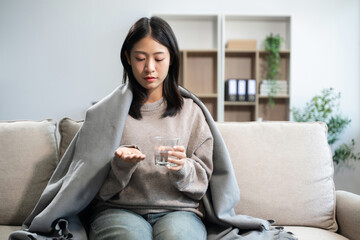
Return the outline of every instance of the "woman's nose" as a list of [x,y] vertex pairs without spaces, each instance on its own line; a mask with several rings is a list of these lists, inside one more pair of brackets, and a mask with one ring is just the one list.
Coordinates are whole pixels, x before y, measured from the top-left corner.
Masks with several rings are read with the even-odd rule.
[[150,59],[146,62],[145,69],[147,72],[154,72],[155,70],[155,60],[151,59]]

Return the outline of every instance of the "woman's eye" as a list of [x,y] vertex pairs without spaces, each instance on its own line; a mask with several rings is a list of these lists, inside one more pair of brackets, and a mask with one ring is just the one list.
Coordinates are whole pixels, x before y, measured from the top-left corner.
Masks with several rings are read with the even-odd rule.
[[154,59],[158,62],[165,60],[163,59],[165,58],[161,59]]
[[136,58],[137,61],[141,61],[145,60],[145,58]]

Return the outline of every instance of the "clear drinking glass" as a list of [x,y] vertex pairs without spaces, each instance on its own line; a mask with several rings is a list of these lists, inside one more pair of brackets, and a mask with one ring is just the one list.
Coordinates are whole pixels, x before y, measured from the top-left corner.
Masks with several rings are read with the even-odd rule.
[[[158,136],[154,137],[154,154],[155,164],[161,166],[175,166],[177,165],[169,162],[168,161],[168,152],[173,150],[173,147],[179,144],[179,138],[177,137],[167,137]],[[179,159],[177,158],[171,155],[171,158],[175,159]]]

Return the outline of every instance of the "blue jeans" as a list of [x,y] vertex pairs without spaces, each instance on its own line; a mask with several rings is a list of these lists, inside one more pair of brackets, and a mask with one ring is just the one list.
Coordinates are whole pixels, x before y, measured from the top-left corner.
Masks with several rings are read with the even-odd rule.
[[206,228],[199,217],[194,212],[180,211],[162,213],[148,214],[142,216],[130,211],[121,209],[107,209],[96,214],[92,217],[91,222],[90,234],[89,238],[97,240],[125,239],[134,240],[138,239],[145,240],[149,239],[164,240],[178,240],[183,239],[206,240],[207,236]]

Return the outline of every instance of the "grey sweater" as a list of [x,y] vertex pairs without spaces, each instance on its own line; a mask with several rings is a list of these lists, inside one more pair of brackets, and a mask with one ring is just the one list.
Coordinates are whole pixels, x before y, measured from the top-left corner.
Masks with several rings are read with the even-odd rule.
[[[137,120],[128,115],[120,145],[136,145],[146,157],[144,161],[137,163],[127,163],[116,157],[112,159],[110,172],[99,192],[98,197],[100,201],[97,206],[102,208],[109,207],[128,209],[141,214],[177,210],[183,210],[192,211],[202,216],[199,210],[199,200],[203,197],[207,190],[213,167],[212,161],[213,139],[209,128],[201,109],[190,99],[184,98],[184,104],[180,113],[173,117],[160,118],[166,107],[166,102],[162,98],[156,102],[143,105],[141,111],[143,119]],[[183,168],[178,171],[173,171],[161,166],[155,165],[152,139],[156,136],[176,136],[180,138],[180,145],[185,146],[187,159]]]

